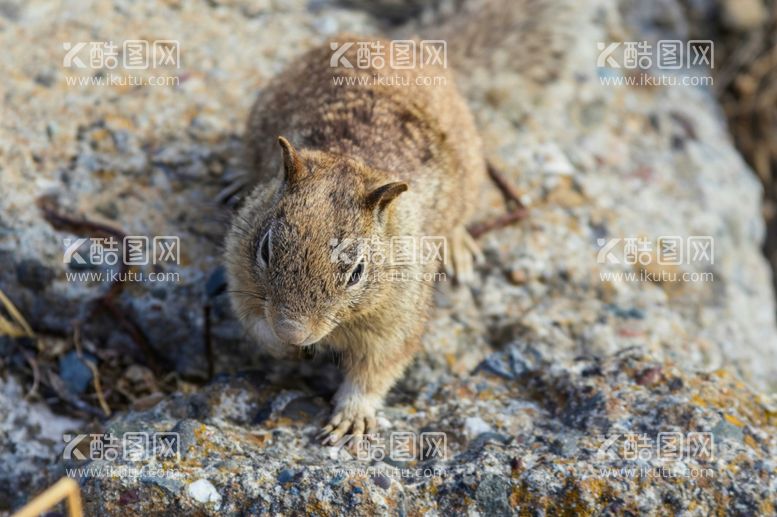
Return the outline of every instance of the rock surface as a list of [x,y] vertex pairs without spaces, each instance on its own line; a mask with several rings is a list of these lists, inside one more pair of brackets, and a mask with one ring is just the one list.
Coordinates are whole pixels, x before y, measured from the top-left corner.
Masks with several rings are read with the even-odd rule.
[[[699,513],[767,514],[775,512],[775,408],[777,332],[769,271],[758,249],[763,235],[758,182],[735,151],[710,92],[698,87],[635,87],[603,85],[601,79],[624,71],[597,67],[597,42],[642,40],[681,29],[682,11],[670,0],[667,8],[625,1],[462,2],[406,2],[385,2],[392,10],[410,8],[406,23],[389,29],[365,11],[328,2],[237,0],[194,5],[176,2],[83,2],[63,10],[59,2],[0,4],[0,66],[9,72],[0,85],[3,101],[0,150],[0,287],[40,335],[39,347],[57,359],[72,352],[75,320],[83,346],[106,377],[112,372],[156,401],[166,389],[149,372],[174,371],[182,391],[143,411],[140,399],[105,424],[106,433],[176,431],[182,451],[180,461],[91,461],[90,468],[128,467],[119,477],[80,472],[90,514],[207,513],[370,512],[593,513]],[[312,439],[339,376],[333,365],[270,363],[252,353],[221,294],[208,299],[230,210],[218,195],[241,170],[239,133],[257,88],[298,54],[339,31],[396,36],[419,34],[448,41],[448,59],[482,129],[487,156],[514,184],[531,210],[528,220],[488,234],[480,241],[487,258],[471,290],[441,284],[421,355],[392,395],[383,423],[398,431],[446,433],[446,458],[399,462],[349,460],[345,452],[322,449]],[[180,236],[181,263],[138,267],[136,271],[179,274],[176,282],[126,282],[113,303],[127,318],[120,322],[110,310],[92,310],[110,285],[68,281],[62,240],[92,234],[56,229],[44,219],[37,200],[54,196],[60,212],[114,227],[125,235]],[[181,68],[132,72],[138,78],[158,73],[178,77],[178,86],[69,85],[66,80],[110,71],[63,67],[63,43],[137,39],[180,41]],[[1,436],[0,462],[11,470],[0,481],[0,510],[14,508],[69,466],[55,451],[63,431],[78,431],[79,422],[71,421],[28,440],[49,442],[34,455],[15,449],[15,436]],[[715,262],[636,267],[625,263],[622,238],[644,238],[654,243],[659,236],[711,236]],[[654,456],[636,461],[624,459],[630,432],[656,440],[660,432],[713,433],[715,456],[665,462]],[[207,377],[204,306],[208,301],[218,380],[198,390],[189,383]],[[479,215],[484,220],[506,209],[496,188],[485,185]],[[23,456],[40,473],[30,487],[14,475]],[[609,239],[620,239],[614,262],[596,259]],[[79,374],[58,376],[88,384],[85,362],[66,360]],[[38,415],[44,410],[6,392],[0,398]],[[13,426],[11,413],[0,412],[1,430]],[[678,275],[674,280],[643,280],[644,275]]]
[[[739,515],[770,514],[775,511],[775,412],[729,373],[688,374],[676,367],[627,352],[602,360],[581,360],[562,366],[543,360],[531,347],[516,343],[489,359],[507,365],[503,370],[485,368],[462,379],[430,382],[424,390],[403,401],[395,400],[386,413],[394,428],[381,430],[364,457],[344,449],[319,447],[315,437],[327,411],[326,401],[310,389],[295,394],[264,381],[264,372],[223,379],[191,396],[171,398],[147,412],[127,414],[111,422],[107,432],[118,434],[131,430],[173,430],[180,433],[180,461],[111,462],[110,467],[150,470],[154,475],[85,481],[85,495],[94,514],[147,514],[165,507],[185,515],[200,511],[233,514],[286,514],[298,511],[318,515],[455,513],[476,509],[487,516],[519,511],[557,515],[566,512],[584,515],[605,512],[639,514],[693,514],[726,508]],[[424,459],[416,449],[412,459],[391,459],[390,432],[437,432],[446,435],[444,455]],[[668,460],[660,456],[655,441],[660,432],[698,433],[714,442],[713,458],[684,452],[682,459]],[[652,441],[634,461],[627,450],[631,435],[648,436]],[[106,468],[106,462],[91,462],[92,468]]]

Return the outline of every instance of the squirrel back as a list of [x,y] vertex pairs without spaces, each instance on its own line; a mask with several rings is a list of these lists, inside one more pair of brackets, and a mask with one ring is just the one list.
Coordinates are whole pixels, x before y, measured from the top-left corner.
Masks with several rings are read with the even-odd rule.
[[[360,44],[380,45],[387,57],[391,41],[344,35],[333,39],[333,44],[319,46],[300,57],[263,89],[252,110],[246,132],[248,155],[255,181],[261,183],[278,179],[281,167],[276,141],[279,135],[286,137],[295,147],[323,151],[359,159],[372,170],[384,172],[387,178],[408,183],[407,201],[422,210],[428,207],[429,212],[422,217],[423,231],[430,235],[443,234],[469,217],[479,183],[485,173],[481,142],[470,112],[455,87],[453,75],[447,68],[434,64],[418,67],[426,57],[416,41],[415,67],[411,69],[393,69],[386,57],[383,66],[357,67]],[[349,46],[341,59],[333,63],[334,47],[338,49]]]

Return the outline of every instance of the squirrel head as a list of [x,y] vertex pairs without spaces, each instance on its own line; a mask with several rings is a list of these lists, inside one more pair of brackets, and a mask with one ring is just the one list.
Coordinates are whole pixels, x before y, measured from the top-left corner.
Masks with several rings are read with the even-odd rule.
[[260,185],[253,191],[237,216],[227,239],[227,255],[233,302],[241,317],[265,321],[279,340],[289,345],[306,346],[319,341],[339,325],[383,303],[391,291],[391,279],[397,268],[391,264],[387,251],[390,238],[398,233],[397,198],[409,188],[405,182],[386,181],[387,174],[372,170],[362,162],[349,157],[315,150],[297,150],[284,137],[279,137],[283,167],[283,178],[278,189],[268,189],[267,185]]

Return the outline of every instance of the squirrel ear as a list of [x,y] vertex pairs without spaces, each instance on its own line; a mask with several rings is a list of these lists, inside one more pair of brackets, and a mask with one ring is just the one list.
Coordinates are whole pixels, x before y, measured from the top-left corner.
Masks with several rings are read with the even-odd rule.
[[287,182],[292,183],[300,178],[303,167],[300,159],[296,151],[290,142],[282,136],[278,136],[278,142],[282,150],[283,163],[285,174],[285,178]]
[[403,182],[392,182],[377,188],[368,194],[366,200],[366,207],[371,210],[377,209],[381,212],[385,210],[389,203],[408,189],[408,185]]

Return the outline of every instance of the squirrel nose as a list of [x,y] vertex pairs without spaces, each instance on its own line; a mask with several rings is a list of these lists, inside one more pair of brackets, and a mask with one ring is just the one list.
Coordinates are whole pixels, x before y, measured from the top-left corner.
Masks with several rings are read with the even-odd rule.
[[289,319],[280,319],[274,326],[274,331],[278,338],[285,343],[295,345],[300,345],[310,336],[311,332],[307,326],[297,321]]

